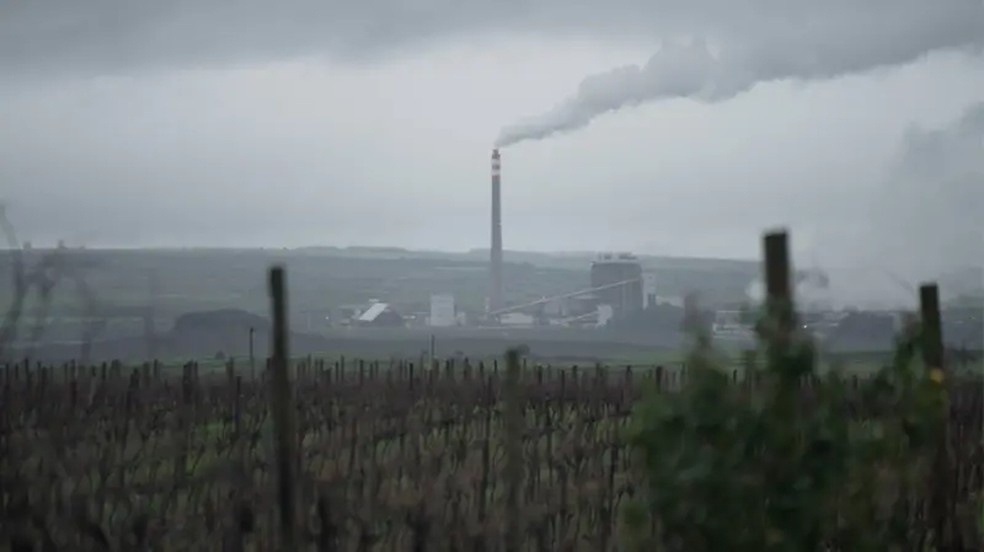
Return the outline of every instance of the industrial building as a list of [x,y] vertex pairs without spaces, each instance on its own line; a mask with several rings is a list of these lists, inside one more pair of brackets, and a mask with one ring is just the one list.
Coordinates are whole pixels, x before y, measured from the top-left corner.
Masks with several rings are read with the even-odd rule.
[[428,325],[436,327],[448,327],[458,325],[458,318],[455,305],[454,296],[447,293],[440,293],[431,296],[430,313],[428,320]]
[[[623,319],[641,311],[647,303],[656,306],[655,279],[643,274],[641,265],[633,255],[626,253],[618,254],[606,253],[601,255],[591,268],[589,286],[580,290],[548,297],[490,311],[489,316],[496,324],[517,325],[604,326],[611,321]],[[515,316],[520,313],[529,316]]]
[[[503,262],[501,184],[501,155],[498,149],[494,149],[491,158],[491,232],[489,292],[486,303],[487,321],[494,324],[521,325],[606,325],[610,320],[628,317],[656,303],[655,281],[651,275],[645,275],[636,257],[628,253],[604,253],[591,266],[589,288],[513,306],[503,305]],[[443,318],[434,315],[434,298],[432,298],[432,325],[441,325],[434,320],[447,320],[446,310]],[[440,307],[446,299],[439,299],[438,311],[445,307]]]
[[611,305],[614,317],[622,317],[642,309],[644,305],[642,268],[636,257],[628,253],[606,253],[599,256],[591,267],[590,286],[598,290],[594,292],[598,303]]
[[393,310],[388,303],[376,302],[358,316],[355,320],[356,325],[360,326],[377,327],[401,327],[405,325],[405,321],[401,315]]

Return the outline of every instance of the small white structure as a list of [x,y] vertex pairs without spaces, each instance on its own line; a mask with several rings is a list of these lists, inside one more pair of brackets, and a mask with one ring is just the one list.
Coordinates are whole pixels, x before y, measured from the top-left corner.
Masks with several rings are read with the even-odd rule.
[[362,326],[375,326],[379,327],[383,326],[394,327],[405,325],[405,321],[401,315],[394,311],[388,303],[379,302],[375,302],[355,319],[355,324]]
[[377,302],[373,299],[371,306],[360,314],[357,319],[358,322],[367,323],[372,322],[387,309],[388,305],[385,303]]
[[643,307],[645,309],[651,308],[656,306],[656,301],[657,295],[655,274],[651,273],[644,273],[642,277]]
[[531,315],[519,312],[509,312],[501,315],[499,319],[500,324],[507,326],[532,326],[536,319]]
[[683,297],[677,296],[658,296],[658,294],[655,298],[656,305],[664,304],[680,308],[683,308],[685,302]]
[[437,327],[446,327],[455,326],[457,323],[455,303],[453,295],[448,293],[443,293],[431,295],[429,325]]

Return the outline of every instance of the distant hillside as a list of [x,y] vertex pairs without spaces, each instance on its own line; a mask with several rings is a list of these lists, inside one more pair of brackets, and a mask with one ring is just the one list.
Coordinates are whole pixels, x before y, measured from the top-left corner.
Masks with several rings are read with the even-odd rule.
[[[65,254],[81,276],[91,297],[80,296],[76,283],[63,281],[55,288],[49,313],[63,328],[58,335],[77,335],[71,326],[89,311],[88,301],[92,301],[98,313],[113,313],[112,331],[106,337],[140,334],[143,330],[138,310],[152,308],[158,327],[168,327],[179,317],[188,312],[233,309],[263,313],[270,309],[265,274],[271,264],[287,265],[291,319],[297,330],[314,331],[323,325],[325,316],[342,305],[363,304],[372,298],[391,303],[401,312],[427,312],[431,294],[445,292],[454,294],[459,308],[473,313],[482,312],[488,288],[487,257],[481,253],[410,252],[397,248],[304,248],[296,249],[75,250]],[[755,263],[740,261],[643,257],[640,262],[656,276],[659,295],[671,297],[699,290],[704,305],[726,304],[743,299],[745,289],[759,269]],[[508,305],[585,288],[588,284],[592,254],[581,257],[537,253],[508,252],[503,276]],[[0,254],[0,282],[10,282],[12,265],[10,253]],[[13,285],[0,286],[0,306],[10,304]],[[29,266],[39,262],[42,253],[32,250],[24,255]],[[39,306],[33,297],[27,309],[36,311]]]
[[[402,258],[431,259],[441,259],[462,261],[487,262],[490,254],[488,248],[475,248],[465,252],[447,252],[427,250],[412,250],[396,247],[372,247],[366,246],[326,247],[306,247],[289,250],[297,253],[346,257],[390,259]],[[752,260],[670,256],[637,255],[643,266],[670,269],[682,269],[744,271],[754,272],[760,269],[758,261]],[[542,266],[561,267],[575,269],[582,269],[596,258],[598,252],[534,252],[506,249],[503,253],[504,262],[527,263]]]

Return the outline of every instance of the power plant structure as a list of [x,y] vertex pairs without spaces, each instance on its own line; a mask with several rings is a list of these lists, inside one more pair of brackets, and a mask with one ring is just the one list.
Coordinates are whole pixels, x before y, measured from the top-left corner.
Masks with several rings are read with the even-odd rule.
[[501,185],[500,181],[501,167],[501,159],[498,149],[493,149],[491,160],[491,176],[492,194],[490,268],[490,286],[488,310],[490,314],[501,309],[503,305],[502,262],[503,262],[501,212]]
[[[614,317],[620,318],[643,308],[644,304],[642,268],[636,257],[628,253],[607,253],[599,255],[596,261],[592,263],[590,275],[591,287],[597,289],[596,295],[599,303],[611,305]],[[622,285],[611,285],[617,283]]]
[[[644,308],[654,301],[654,290],[645,288],[653,287],[650,278],[644,277],[642,268],[636,257],[628,253],[604,253],[592,264],[590,274],[590,287],[576,291],[511,306],[504,305],[503,284],[503,261],[501,191],[501,156],[498,149],[493,149],[491,157],[491,183],[492,191],[491,214],[490,283],[486,314],[489,321],[496,324],[504,322],[502,315],[515,315],[523,311],[535,311],[534,318],[543,323],[569,325],[595,324],[604,325],[611,319],[625,317]],[[551,306],[554,316],[548,320],[547,308]]]
[[649,275],[643,273],[641,265],[632,254],[624,253],[616,254],[604,253],[592,265],[590,287],[488,311],[489,318],[495,322],[503,323],[506,315],[514,316],[522,312],[531,313],[530,322],[539,325],[586,326],[605,326],[610,320],[624,318],[654,304],[654,293],[645,288],[655,285]]

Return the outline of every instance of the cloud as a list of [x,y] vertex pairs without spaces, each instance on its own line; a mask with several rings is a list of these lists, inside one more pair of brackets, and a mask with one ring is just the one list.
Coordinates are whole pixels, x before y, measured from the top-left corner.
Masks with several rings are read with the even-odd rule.
[[786,50],[764,51],[774,45],[807,47],[826,44],[827,56],[854,55],[851,49],[861,36],[885,49],[904,49],[908,43],[926,42],[938,32],[950,32],[955,38],[981,32],[981,0],[826,0],[789,0],[779,3],[769,0],[613,0],[601,3],[590,0],[553,0],[494,2],[479,0],[365,0],[353,3],[336,0],[284,0],[277,2],[254,0],[87,0],[13,0],[4,3],[0,29],[0,78],[12,79],[27,76],[122,73],[165,68],[247,63],[295,57],[325,56],[356,61],[403,54],[412,49],[480,33],[506,33],[539,36],[579,35],[651,43],[667,36],[698,35],[723,44],[759,43],[760,70],[785,71]]
[[[920,22],[904,40],[926,43],[924,31],[965,8],[954,30],[978,29],[974,5],[960,0],[632,1],[541,0],[505,6],[475,0],[329,3],[324,1],[134,0],[8,0],[0,10],[0,181],[20,229],[36,243],[62,238],[92,246],[123,240],[138,246],[159,243],[266,244],[356,241],[414,246],[468,247],[487,242],[487,144],[504,121],[551,106],[587,74],[644,58],[664,43],[694,47],[699,35],[714,62],[743,54],[772,72],[782,70],[782,57],[761,49],[770,44],[800,44],[808,58],[814,41],[835,48],[825,36],[876,37],[885,47],[900,48],[899,20]],[[802,222],[877,180],[873,175],[906,120],[938,121],[981,91],[979,58],[943,55],[871,78],[824,83],[797,92],[795,83],[779,83],[715,106],[680,101],[612,116],[588,132],[545,148],[519,148],[508,153],[507,242],[518,248],[632,247],[658,241],[657,252],[756,256],[755,237],[763,224]],[[682,77],[702,77],[695,67],[683,67]],[[714,209],[702,216],[702,203],[713,197]],[[73,78],[111,73],[121,78]],[[367,222],[371,213],[388,223]]]
[[961,117],[950,126],[942,129],[922,129],[914,126],[906,133],[896,164],[887,182],[882,185],[870,208],[870,219],[875,243],[881,244],[894,259],[897,270],[913,277],[929,277],[943,272],[966,268],[984,266],[984,102],[979,102],[968,108]]
[[720,35],[716,48],[704,35],[666,41],[644,65],[628,65],[586,77],[573,95],[543,114],[503,128],[495,143],[500,148],[526,140],[534,140],[584,127],[599,115],[652,100],[684,97],[709,102],[726,100],[763,82],[786,79],[807,80],[829,79],[883,67],[909,63],[935,51],[957,49],[979,51],[984,45],[984,3],[974,0],[956,0],[930,3],[895,2],[893,6],[878,2],[867,3],[851,18],[841,11],[842,5],[835,1],[816,19],[790,12],[784,28],[749,29],[748,35]]

